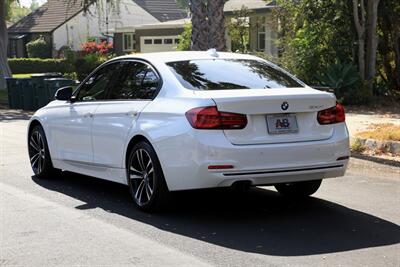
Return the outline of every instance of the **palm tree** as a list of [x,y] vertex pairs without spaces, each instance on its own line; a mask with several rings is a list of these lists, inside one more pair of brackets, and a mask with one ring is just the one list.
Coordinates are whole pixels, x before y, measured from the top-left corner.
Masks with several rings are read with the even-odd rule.
[[219,51],[223,51],[226,50],[225,29],[225,23],[224,10],[223,12],[224,6],[224,0],[208,0],[207,8],[207,12],[209,25],[209,35],[210,37],[208,43],[208,48],[215,48]]
[[225,31],[225,25],[223,9],[225,0],[190,0],[190,9],[192,17],[192,43],[191,50],[206,50],[210,48],[215,48],[220,51],[226,50]]
[[207,19],[207,13],[206,4],[207,6],[206,0],[190,0],[190,6],[192,26],[192,34],[191,38],[192,42],[191,46],[191,50],[208,50],[208,37],[209,27]]

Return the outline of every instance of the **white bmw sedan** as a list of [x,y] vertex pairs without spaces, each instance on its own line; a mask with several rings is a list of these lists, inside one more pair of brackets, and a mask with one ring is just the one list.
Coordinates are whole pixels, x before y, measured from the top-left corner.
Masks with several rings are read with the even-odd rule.
[[135,204],[143,210],[152,211],[162,207],[171,191],[232,186],[238,184],[253,186],[260,185],[274,185],[279,193],[290,196],[307,196],[316,192],[324,178],[344,176],[349,157],[349,137],[345,122],[344,110],[333,94],[312,89],[290,74],[269,62],[255,56],[209,51],[205,52],[175,52],[142,54],[119,57],[106,62],[91,73],[73,92],[71,86],[57,90],[54,101],[36,112],[30,121],[28,132],[28,143],[30,160],[33,171],[38,178],[51,178],[55,171],[64,170],[104,179],[128,185]]

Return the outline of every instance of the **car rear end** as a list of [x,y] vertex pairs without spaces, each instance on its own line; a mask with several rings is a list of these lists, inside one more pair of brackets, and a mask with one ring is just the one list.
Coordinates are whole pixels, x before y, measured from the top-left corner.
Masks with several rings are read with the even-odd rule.
[[[320,179],[343,176],[347,166],[349,155],[349,139],[343,106],[337,103],[333,94],[316,90],[306,86],[291,75],[260,59],[229,59],[218,58],[206,60],[191,60],[168,64],[184,88],[194,91],[190,99],[196,99],[196,105],[185,112],[185,116],[190,128],[187,134],[179,136],[182,145],[177,152],[169,151],[168,155],[175,154],[177,159],[185,159],[186,164],[173,164],[164,169],[170,189],[175,190],[229,186],[236,182],[245,182],[254,185],[268,185]],[[204,105],[198,105],[200,99],[204,100]]]

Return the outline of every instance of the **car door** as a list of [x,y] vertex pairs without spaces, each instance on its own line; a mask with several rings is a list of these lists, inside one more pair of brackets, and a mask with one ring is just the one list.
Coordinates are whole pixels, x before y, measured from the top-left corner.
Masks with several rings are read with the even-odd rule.
[[114,168],[123,168],[122,164],[124,155],[124,151],[129,131],[135,124],[141,112],[154,98],[158,91],[160,84],[160,80],[158,75],[152,67],[146,63],[138,61],[127,61],[121,62],[122,68],[118,80],[109,90],[106,100],[100,103],[95,113],[92,134],[93,139],[94,159],[95,163]]
[[74,95],[75,101],[68,102],[56,108],[56,111],[49,121],[49,129],[51,140],[55,153],[54,158],[65,161],[84,163],[93,163],[93,150],[91,133],[93,120],[93,115],[100,101],[105,98],[108,86],[114,74],[115,64],[105,66],[98,70],[85,80],[83,84],[79,87],[78,92]]

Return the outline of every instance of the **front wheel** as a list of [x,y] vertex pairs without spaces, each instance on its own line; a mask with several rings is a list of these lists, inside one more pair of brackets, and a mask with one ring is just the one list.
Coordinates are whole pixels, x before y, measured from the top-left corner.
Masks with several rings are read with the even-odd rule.
[[130,152],[127,168],[128,181],[130,193],[135,203],[141,210],[149,212],[158,211],[165,207],[169,198],[169,193],[159,161],[155,151],[149,143],[145,142],[140,142],[134,146]]
[[49,178],[57,174],[59,171],[53,167],[48,146],[45,134],[43,128],[39,125],[34,127],[30,134],[28,144],[28,151],[30,159],[31,166],[34,173],[36,177],[41,178]]
[[315,193],[319,188],[321,184],[322,180],[314,180],[310,181],[306,181],[289,183],[276,184],[275,187],[278,192],[283,195],[291,197],[304,197],[309,196]]

